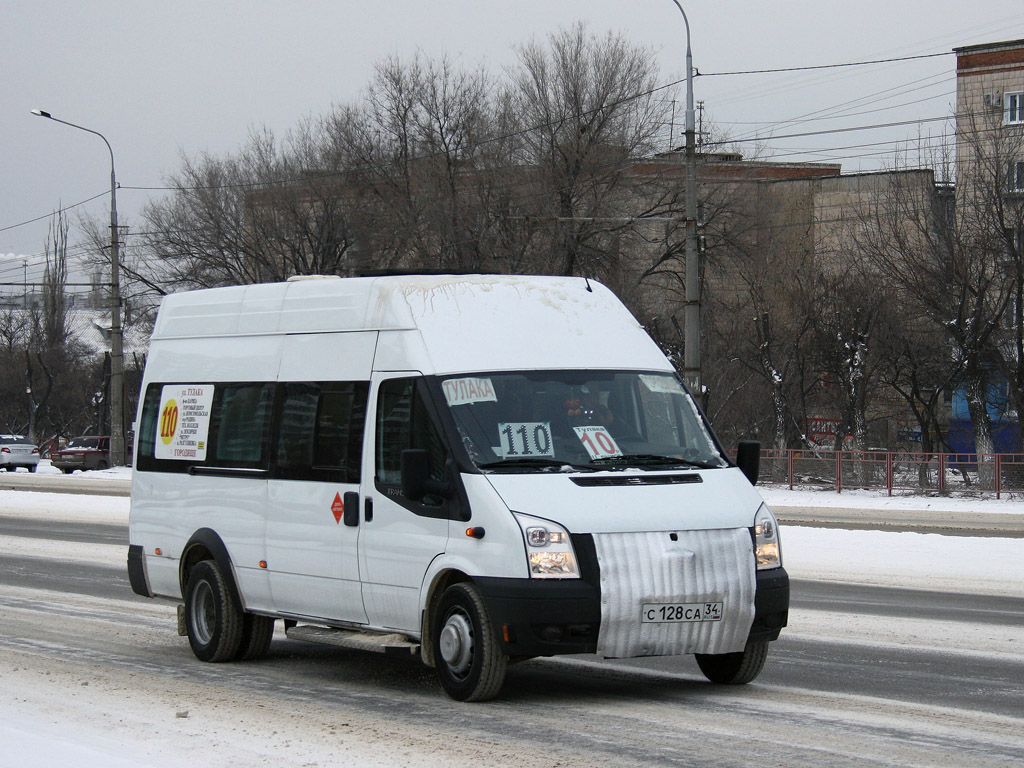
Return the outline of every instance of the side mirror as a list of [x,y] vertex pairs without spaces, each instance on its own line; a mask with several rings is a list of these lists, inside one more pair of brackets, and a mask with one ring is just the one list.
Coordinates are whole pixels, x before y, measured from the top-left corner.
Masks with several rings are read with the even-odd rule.
[[756,485],[759,477],[760,445],[759,441],[739,441],[737,451],[736,464],[748,479],[752,485]]
[[401,485],[401,492],[403,496],[411,501],[419,502],[429,494],[444,496],[449,495],[449,483],[433,480],[430,475],[429,453],[423,449],[406,449],[401,452],[400,461]]

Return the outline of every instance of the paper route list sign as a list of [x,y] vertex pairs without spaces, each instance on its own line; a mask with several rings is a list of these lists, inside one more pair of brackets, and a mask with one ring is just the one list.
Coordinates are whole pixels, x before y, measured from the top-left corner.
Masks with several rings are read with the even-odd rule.
[[162,388],[154,454],[155,458],[197,461],[205,461],[206,455],[211,409],[214,393],[214,385],[169,385]]

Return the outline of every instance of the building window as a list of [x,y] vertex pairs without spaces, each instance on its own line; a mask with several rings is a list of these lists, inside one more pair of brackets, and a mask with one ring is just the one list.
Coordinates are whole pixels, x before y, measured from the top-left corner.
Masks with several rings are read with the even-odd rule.
[[1024,92],[1004,93],[1004,123],[1008,125],[1013,124],[1024,124]]
[[1007,191],[1017,193],[1024,192],[1024,161],[1017,161],[1008,163],[1007,176]]

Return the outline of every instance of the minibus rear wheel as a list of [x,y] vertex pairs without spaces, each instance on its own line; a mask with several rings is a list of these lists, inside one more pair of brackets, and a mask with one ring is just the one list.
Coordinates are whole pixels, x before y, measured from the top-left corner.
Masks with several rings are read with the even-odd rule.
[[744,651],[725,654],[696,654],[696,660],[700,669],[707,679],[715,683],[736,685],[747,684],[756,678],[762,670],[767,657],[768,641],[762,640],[748,640]]
[[238,653],[242,639],[243,617],[233,600],[223,574],[215,562],[211,560],[204,560],[195,564],[191,570],[186,590],[186,627],[190,645],[196,657],[205,662],[221,662],[233,660]]
[[477,588],[472,583],[457,583],[447,588],[440,598],[434,618],[431,635],[435,653],[436,671],[441,685],[452,698],[458,701],[486,701],[497,695],[503,684],[507,667],[507,658],[501,651],[499,640],[492,626],[486,606]]
[[274,631],[275,620],[272,618],[246,612],[243,616],[243,620],[240,644],[235,659],[241,661],[254,661],[265,657],[270,647]]

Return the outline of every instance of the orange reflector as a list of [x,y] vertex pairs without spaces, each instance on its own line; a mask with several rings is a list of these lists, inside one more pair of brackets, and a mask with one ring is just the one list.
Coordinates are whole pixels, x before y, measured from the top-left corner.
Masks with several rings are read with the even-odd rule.
[[154,549],[155,555],[160,556],[162,553],[161,548],[158,547]]
[[505,642],[511,642],[510,639],[509,625],[503,625],[503,636]]
[[485,529],[482,527],[473,527],[471,528],[467,528],[465,532],[466,536],[471,538],[482,539],[485,534]]
[[265,569],[267,568],[267,563],[265,560],[261,560],[259,563],[260,568]]

